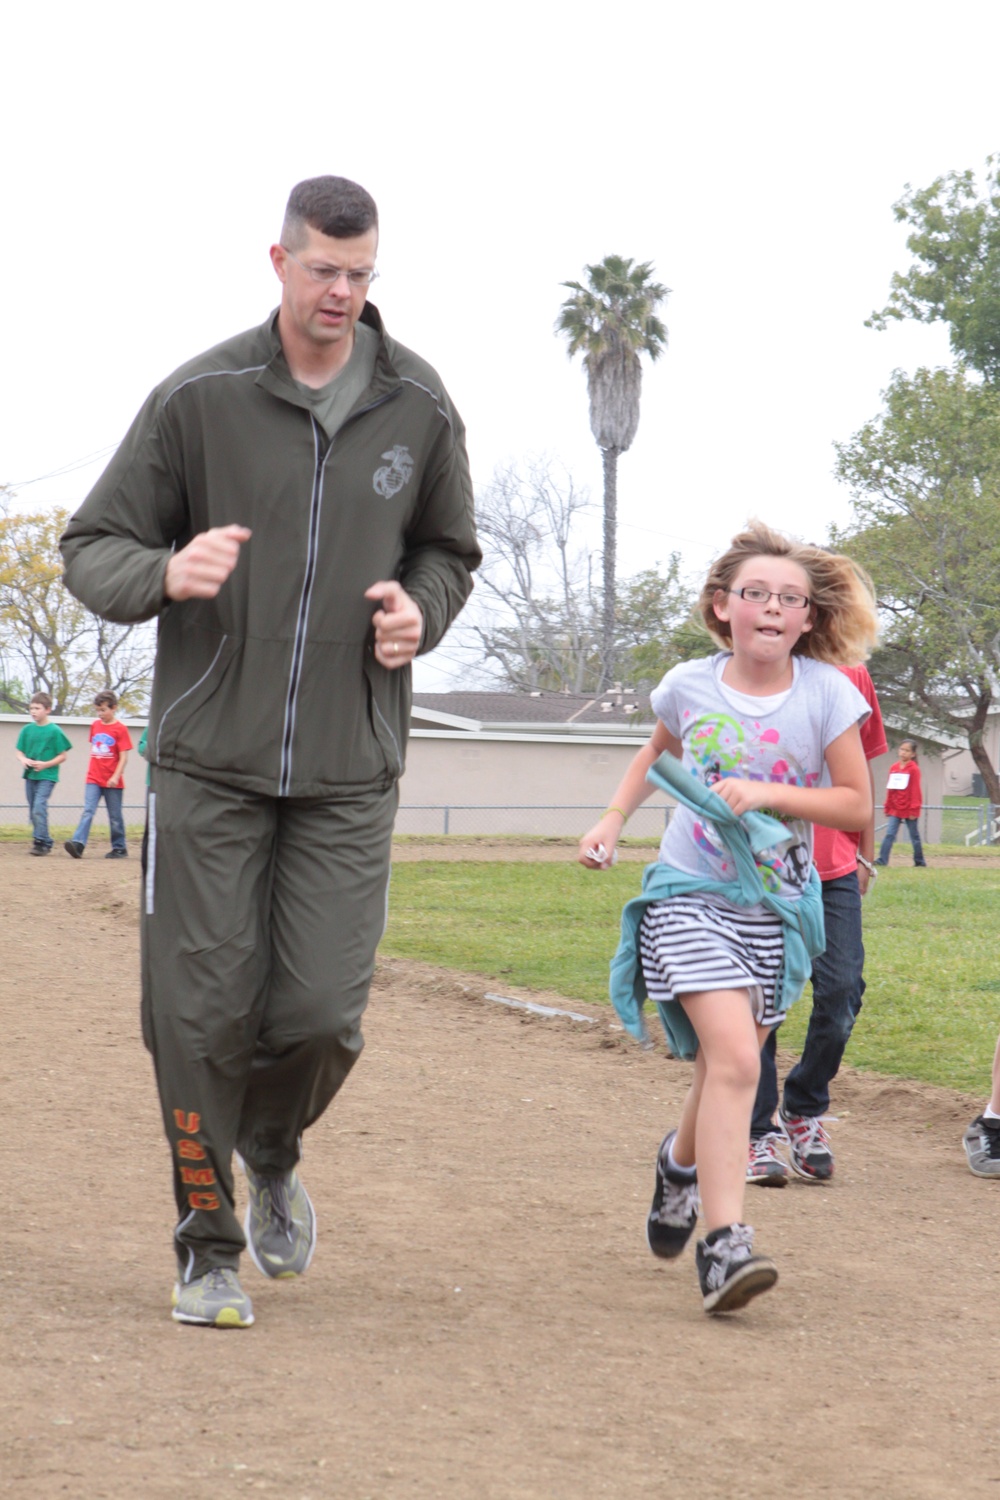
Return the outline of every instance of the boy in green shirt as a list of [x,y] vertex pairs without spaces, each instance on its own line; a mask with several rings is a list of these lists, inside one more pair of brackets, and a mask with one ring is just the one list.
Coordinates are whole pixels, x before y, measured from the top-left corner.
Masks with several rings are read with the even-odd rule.
[[33,829],[32,856],[43,856],[49,853],[53,844],[48,825],[48,803],[53,789],[59,778],[59,767],[72,747],[71,742],[60,727],[49,722],[52,705],[51,697],[46,692],[37,692],[30,701],[29,709],[33,722],[22,729],[16,743],[15,754],[22,765],[29,815]]

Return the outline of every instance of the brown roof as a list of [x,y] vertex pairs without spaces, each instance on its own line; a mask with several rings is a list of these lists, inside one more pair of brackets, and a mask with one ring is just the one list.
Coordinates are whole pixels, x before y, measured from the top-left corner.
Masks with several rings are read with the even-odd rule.
[[624,689],[610,692],[600,697],[552,692],[529,693],[474,691],[456,691],[445,693],[415,693],[413,699],[414,709],[424,708],[477,720],[485,725],[497,726],[515,723],[559,725],[618,726],[649,721],[651,717],[647,694]]

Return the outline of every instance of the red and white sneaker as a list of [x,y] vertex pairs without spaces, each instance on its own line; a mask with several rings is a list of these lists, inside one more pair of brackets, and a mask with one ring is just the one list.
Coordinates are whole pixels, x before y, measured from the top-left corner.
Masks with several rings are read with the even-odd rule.
[[789,1143],[789,1160],[794,1173],[805,1179],[815,1181],[825,1181],[830,1179],[834,1172],[834,1158],[828,1136],[820,1117],[799,1117],[786,1115],[783,1108],[779,1106],[778,1121]]

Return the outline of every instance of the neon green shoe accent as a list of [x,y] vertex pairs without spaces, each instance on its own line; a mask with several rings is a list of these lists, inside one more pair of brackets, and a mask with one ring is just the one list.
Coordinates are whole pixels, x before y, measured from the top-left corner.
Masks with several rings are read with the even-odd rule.
[[270,1279],[289,1279],[304,1274],[310,1264],[316,1245],[316,1218],[310,1199],[295,1170],[276,1176],[257,1174],[244,1162],[249,1191],[249,1200],[244,1225],[249,1250],[256,1267]]
[[232,1268],[216,1268],[189,1282],[175,1284],[172,1295],[173,1319],[179,1322],[223,1328],[242,1328],[251,1326],[254,1321],[251,1299],[242,1289],[236,1273]]

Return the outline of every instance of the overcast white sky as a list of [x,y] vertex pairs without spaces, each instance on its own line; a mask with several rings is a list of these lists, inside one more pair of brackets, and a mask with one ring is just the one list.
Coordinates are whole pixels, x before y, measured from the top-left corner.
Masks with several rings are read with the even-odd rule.
[[[541,0],[486,9],[452,2],[259,5],[252,0],[177,0],[169,7],[101,1],[22,8],[5,25],[2,267],[5,319],[0,381],[0,480],[17,484],[22,507],[79,503],[107,459],[27,485],[118,442],[151,386],[191,355],[262,319],[278,300],[268,254],[293,182],[330,170],[361,180],[379,200],[382,236],[375,299],[393,334],[435,363],[466,421],[474,477],[484,483],[498,461],[547,453],[600,499],[600,457],[589,431],[584,373],[551,332],[566,281],[610,252],[650,261],[668,287],[669,352],[646,374],[638,439],[619,464],[620,568],[623,576],[677,551],[697,571],[751,513],[811,539],[850,516],[847,493],[832,479],[833,446],[876,412],[891,369],[948,360],[944,331],[902,326],[880,335],[862,325],[910,257],[890,209],[907,183],[922,187],[948,169],[980,168],[1000,143],[997,102],[1000,8],[991,0],[837,3],[600,4]],[[418,663],[419,686],[447,687],[447,646],[441,668]]]

